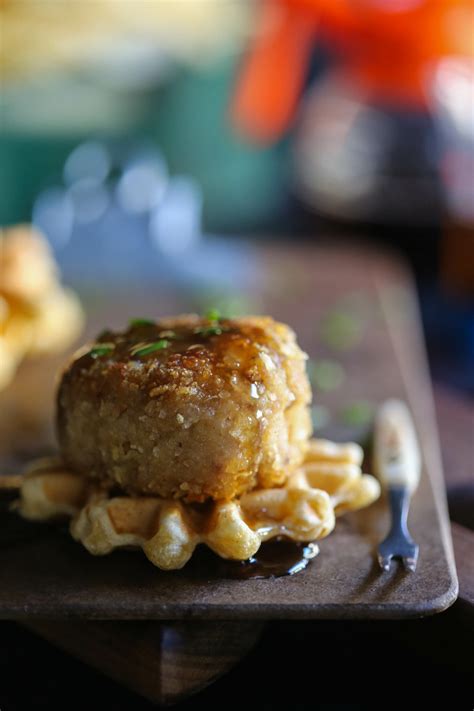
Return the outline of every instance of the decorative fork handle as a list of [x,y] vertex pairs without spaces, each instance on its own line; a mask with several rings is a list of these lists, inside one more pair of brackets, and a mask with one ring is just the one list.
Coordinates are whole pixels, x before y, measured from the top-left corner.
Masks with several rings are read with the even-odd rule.
[[375,419],[374,444],[374,468],[381,482],[386,488],[393,487],[406,487],[411,495],[416,489],[419,483],[421,467],[421,458],[411,414],[406,404],[400,400],[391,399],[386,401],[380,408]]

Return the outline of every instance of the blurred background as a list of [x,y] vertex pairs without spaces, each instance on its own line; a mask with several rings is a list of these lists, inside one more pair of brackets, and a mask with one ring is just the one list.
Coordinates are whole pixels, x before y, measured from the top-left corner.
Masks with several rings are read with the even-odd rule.
[[[389,248],[406,256],[415,269],[433,377],[470,394],[474,391],[474,6],[472,0],[173,0],[140,1],[6,0],[0,3],[1,53],[0,221],[4,226],[30,221],[44,233],[61,268],[64,282],[76,288],[87,306],[102,289],[147,288],[168,281],[194,293],[189,305],[199,309],[211,303],[230,313],[259,310],[250,288],[259,277],[252,247],[260,241],[369,242],[376,250]],[[344,316],[331,328],[348,340],[357,325]],[[338,364],[331,362],[323,376],[339,380]]]

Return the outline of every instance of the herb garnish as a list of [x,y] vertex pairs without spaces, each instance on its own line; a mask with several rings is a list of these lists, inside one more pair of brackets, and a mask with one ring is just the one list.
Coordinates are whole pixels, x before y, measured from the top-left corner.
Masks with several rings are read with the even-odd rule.
[[129,321],[129,327],[150,326],[155,325],[155,322],[152,320],[144,318],[134,318]]
[[150,343],[141,343],[132,348],[130,352],[131,352],[132,356],[142,356],[147,355],[152,353],[166,348],[170,345],[170,341],[166,339],[161,339],[157,341]]
[[194,334],[204,337],[217,335],[221,335],[224,332],[230,329],[217,325],[207,327],[199,327],[194,330]]
[[201,326],[194,329],[195,334],[203,337],[219,335],[230,330],[229,328],[221,325],[220,324],[222,317],[218,309],[212,308],[206,313],[204,317],[210,324],[209,326]]
[[219,310],[215,308],[211,308],[206,312],[205,317],[208,321],[215,322],[219,322],[221,319],[221,314]]
[[96,358],[108,354],[115,349],[115,344],[111,343],[98,343],[89,351],[89,355],[93,358]]

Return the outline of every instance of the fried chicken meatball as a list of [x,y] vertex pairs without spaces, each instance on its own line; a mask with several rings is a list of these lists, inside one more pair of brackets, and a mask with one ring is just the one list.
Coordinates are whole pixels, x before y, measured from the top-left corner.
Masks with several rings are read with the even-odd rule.
[[193,314],[156,321],[136,321],[123,333],[103,332],[94,344],[77,356],[64,372],[58,391],[58,435],[63,456],[67,464],[82,474],[132,494],[149,494],[195,501],[231,499],[257,486],[268,487],[281,484],[301,461],[311,429],[309,409],[311,394],[305,368],[305,355],[298,346],[292,330],[268,317],[249,317],[234,319],[201,318]]

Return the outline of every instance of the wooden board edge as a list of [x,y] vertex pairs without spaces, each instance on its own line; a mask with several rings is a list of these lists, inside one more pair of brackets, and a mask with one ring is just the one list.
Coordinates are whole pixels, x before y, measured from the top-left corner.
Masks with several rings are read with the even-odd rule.
[[[420,436],[425,464],[424,468],[429,478],[435,504],[444,552],[450,578],[448,589],[441,595],[431,600],[432,614],[442,612],[455,602],[459,592],[459,588],[450,523],[446,489],[442,461],[433,392],[429,374],[429,365],[424,341],[421,316],[418,303],[414,297],[410,296],[410,311],[403,315],[408,319],[404,327],[411,330],[411,342],[414,346],[414,351],[409,353],[400,338],[401,328],[397,329],[393,327],[384,297],[384,287],[376,277],[375,282],[387,328],[402,371],[408,402],[414,414],[415,426]],[[411,285],[411,289],[406,293],[416,294],[414,279],[408,267],[400,265],[403,275],[403,285]],[[414,402],[410,395],[414,392],[421,394],[422,401]],[[415,376],[419,380],[416,389],[410,385]],[[426,443],[428,437],[431,441],[431,446],[427,448]],[[419,384],[422,380],[422,388]]]

